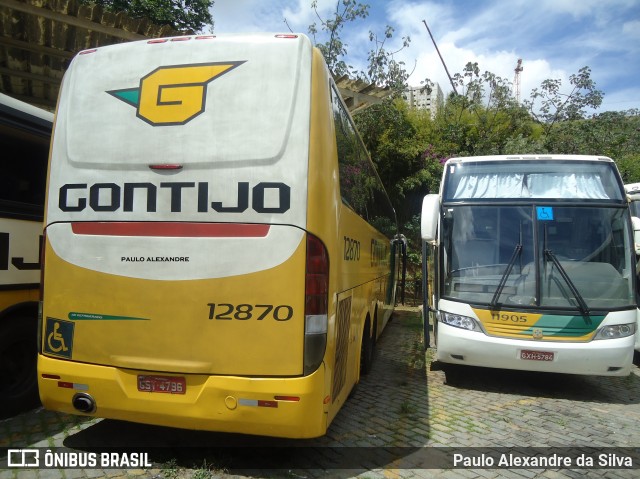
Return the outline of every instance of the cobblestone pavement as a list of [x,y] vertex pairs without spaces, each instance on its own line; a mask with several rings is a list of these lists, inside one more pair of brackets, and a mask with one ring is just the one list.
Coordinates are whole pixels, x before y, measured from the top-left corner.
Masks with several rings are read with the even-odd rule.
[[[78,451],[97,451],[116,446],[150,453],[152,467],[135,469],[0,469],[0,478],[147,478],[280,477],[295,479],[360,477],[365,479],[459,478],[577,478],[588,477],[631,478],[640,475],[639,469],[577,469],[552,467],[492,468],[486,461],[513,452],[530,455],[537,451],[547,455],[567,452],[568,448],[591,448],[582,456],[597,462],[601,452],[606,459],[632,451],[637,468],[640,448],[640,370],[636,367],[628,378],[615,378],[556,375],[474,368],[448,369],[444,371],[431,361],[432,351],[424,355],[419,313],[415,309],[405,308],[397,312],[380,339],[372,372],[362,380],[325,435],[315,440],[295,441],[171,429],[107,420],[90,420],[39,409],[0,422],[0,447],[10,448],[63,446]],[[288,467],[286,461],[278,466],[284,469],[245,469],[252,459],[264,465],[264,454],[274,450],[288,458],[301,446],[316,454],[308,463],[293,462],[299,467]],[[468,461],[489,457],[483,464],[472,462],[465,468],[451,468],[455,452]],[[244,467],[227,470],[224,465],[239,458]],[[221,451],[234,457],[211,455],[211,451]]]

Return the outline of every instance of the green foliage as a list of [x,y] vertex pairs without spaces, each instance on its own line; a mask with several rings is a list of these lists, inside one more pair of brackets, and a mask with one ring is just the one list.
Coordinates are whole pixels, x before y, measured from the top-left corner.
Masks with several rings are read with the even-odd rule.
[[519,136],[523,138],[528,137],[533,131],[531,119],[524,108],[519,105],[512,97],[509,81],[487,71],[481,74],[477,63],[467,63],[462,73],[456,73],[453,78],[462,93],[458,95],[453,94],[448,97],[443,108],[439,112],[435,119],[436,129],[446,149],[460,156],[495,154],[504,154],[508,144],[510,149],[515,148],[512,139]]
[[468,63],[462,72],[454,75],[454,80],[462,94],[450,95],[434,120],[435,136],[433,144],[458,156],[501,154],[557,153],[574,154],[605,155],[617,160],[625,181],[638,176],[633,158],[640,149],[640,112],[636,110],[621,112],[605,112],[586,119],[585,108],[598,108],[604,94],[595,88],[595,83],[590,77],[591,70],[587,67],[580,68],[578,74],[570,75],[570,91],[563,91],[561,80],[545,80],[540,87],[532,91],[530,99],[519,106],[512,97],[509,82],[489,72],[480,73],[477,63]]
[[640,151],[640,137],[638,133],[640,126],[640,110],[631,110],[626,112],[606,112],[596,115],[587,120],[562,121],[548,131],[546,138],[547,149],[560,153],[578,153],[596,155],[605,155],[614,158],[626,156]]
[[404,62],[399,62],[394,59],[394,54],[409,46],[411,40],[408,36],[403,38],[402,47],[398,50],[391,52],[385,48],[386,41],[392,38],[394,30],[392,26],[387,26],[384,34],[380,40],[377,35],[370,31],[369,38],[375,47],[369,53],[368,57],[369,65],[365,75],[362,71],[359,76],[364,79],[369,83],[385,86],[389,88],[397,95],[406,89],[406,82],[409,76],[405,68]]
[[562,82],[558,79],[548,79],[542,82],[541,87],[533,89],[530,95],[530,100],[523,102],[532,116],[536,121],[545,125],[547,133],[558,122],[585,119],[585,108],[592,108],[596,109],[601,105],[604,93],[595,88],[595,82],[590,78],[591,70],[586,66],[579,70],[578,74],[571,74],[570,79],[571,90],[567,92],[561,92]]
[[[354,0],[337,1],[335,10],[330,19],[323,19],[318,12],[317,4],[317,0],[311,1],[311,7],[314,11],[320,23],[320,26],[315,22],[308,27],[308,32],[311,35],[316,47],[321,51],[330,70],[334,76],[338,77],[344,75],[350,75],[353,71],[353,67],[346,64],[343,58],[347,55],[347,47],[342,41],[340,34],[346,23],[354,21],[359,18],[364,20],[368,15],[369,5],[365,5],[358,3]],[[321,33],[326,33],[327,39],[323,42],[317,40]]]
[[140,18],[144,17],[159,25],[168,25],[177,30],[199,32],[206,26],[214,26],[210,10],[213,5],[214,0],[78,0],[84,4],[97,4],[112,12],[124,12],[133,18]]
[[166,479],[177,479],[180,473],[180,469],[175,458],[173,458],[164,464],[162,466],[161,476]]
[[388,51],[385,46],[386,42],[393,37],[394,30],[392,26],[387,26],[383,35],[378,36],[375,32],[369,32],[369,40],[373,44],[368,54],[368,65],[365,71],[359,71],[345,61],[348,54],[347,46],[342,40],[341,33],[346,24],[354,21],[366,19],[369,13],[369,5],[360,3],[356,0],[336,0],[336,7],[329,18],[323,18],[318,11],[317,0],[313,0],[310,4],[318,20],[308,27],[308,31],[316,47],[322,52],[329,69],[336,78],[345,75],[357,78],[370,83],[391,88],[394,92],[400,92],[405,88],[408,75],[404,67],[404,63],[395,60],[394,55],[409,45],[411,37],[403,37],[402,47],[395,51]]
[[520,154],[536,154],[548,153],[543,141],[533,138],[525,136],[520,133],[513,137],[507,138],[502,151],[503,154],[511,155]]
[[627,154],[621,157],[616,161],[621,174],[624,183],[627,184],[640,182],[640,153],[634,153],[630,154]]
[[371,156],[390,196],[401,225],[419,213],[422,199],[426,193],[437,191],[442,171],[442,164],[448,155],[434,147],[431,140],[432,134],[431,121],[428,115],[409,110],[403,100],[397,99],[370,106],[355,117],[356,125]]

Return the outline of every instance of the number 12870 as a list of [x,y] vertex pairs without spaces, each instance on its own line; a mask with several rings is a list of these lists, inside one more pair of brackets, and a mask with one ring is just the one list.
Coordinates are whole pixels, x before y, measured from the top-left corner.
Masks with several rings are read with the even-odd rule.
[[246,304],[214,303],[208,303],[210,320],[258,320],[273,319],[277,321],[289,321],[293,316],[293,309],[290,305]]

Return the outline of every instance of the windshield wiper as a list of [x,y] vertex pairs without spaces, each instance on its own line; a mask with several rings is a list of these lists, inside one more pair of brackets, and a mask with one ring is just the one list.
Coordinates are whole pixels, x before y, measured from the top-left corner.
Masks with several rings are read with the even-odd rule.
[[[590,312],[588,307],[584,299],[562,265],[561,264],[551,249],[547,247],[548,243],[548,231],[547,226],[545,223],[543,241],[544,239],[543,256],[544,261],[548,257],[556,267],[573,295],[580,309],[581,313],[585,316],[589,316]],[[564,292],[565,291],[560,288]]]
[[513,253],[497,287],[493,297],[490,303],[491,310],[495,308],[509,276],[515,263],[521,252],[523,247],[522,244],[522,238],[520,238],[520,242],[515,246]]
[[566,271],[560,263],[553,251],[549,249],[544,249],[544,255],[550,259],[556,267],[571,291],[579,306],[580,310],[584,316],[589,316],[590,312],[588,307],[584,299],[573,282],[568,275]]

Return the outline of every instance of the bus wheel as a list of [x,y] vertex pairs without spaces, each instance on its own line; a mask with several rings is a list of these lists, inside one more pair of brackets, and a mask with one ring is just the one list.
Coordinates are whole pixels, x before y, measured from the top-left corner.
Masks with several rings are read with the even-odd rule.
[[0,323],[0,418],[10,417],[16,414],[33,408],[39,405],[39,399],[37,383],[37,332],[34,319],[26,317],[14,317],[9,319],[5,318]]
[[429,327],[430,329],[428,313],[425,316],[424,312],[422,317],[423,323],[423,340],[425,352],[430,346],[430,340]]
[[362,341],[361,350],[360,371],[361,375],[365,375],[369,373],[372,367],[373,359],[374,341],[369,333],[369,327],[367,322],[364,329]]
[[438,323],[437,319],[434,319],[433,330],[433,342],[435,347],[437,348],[438,330]]

